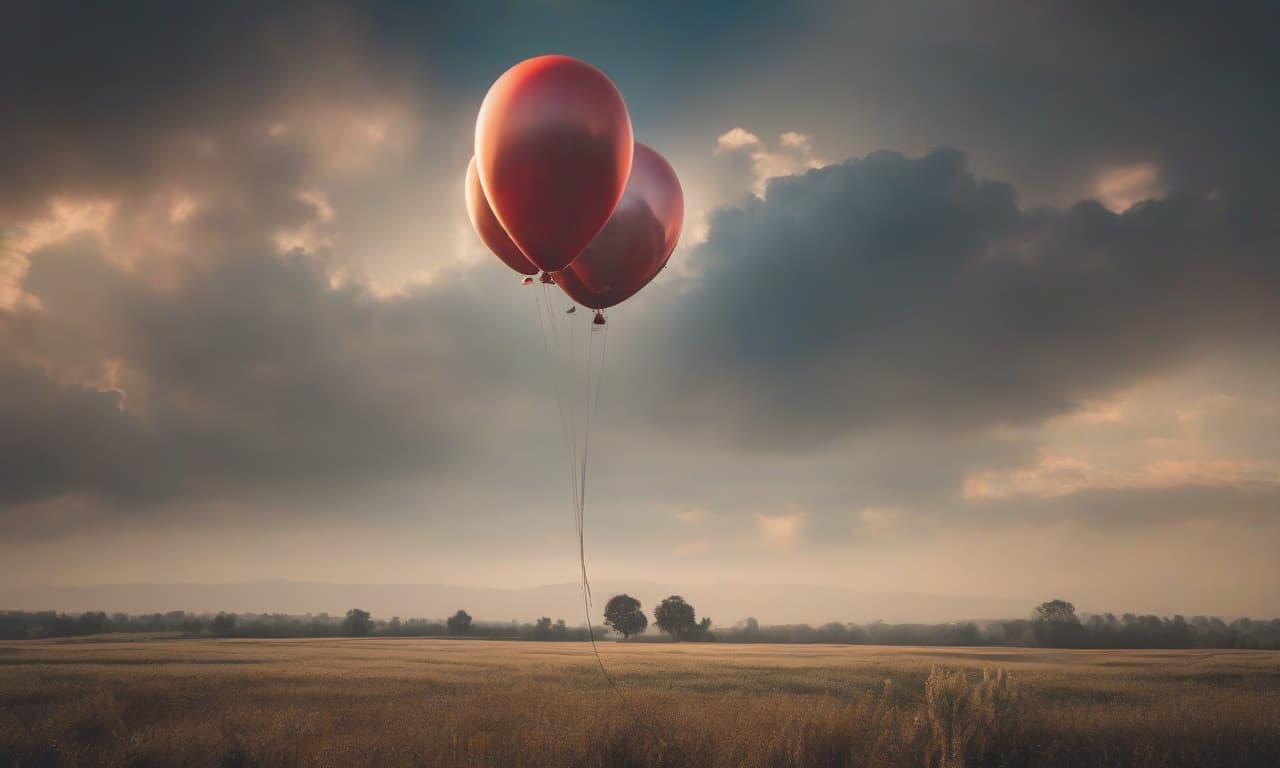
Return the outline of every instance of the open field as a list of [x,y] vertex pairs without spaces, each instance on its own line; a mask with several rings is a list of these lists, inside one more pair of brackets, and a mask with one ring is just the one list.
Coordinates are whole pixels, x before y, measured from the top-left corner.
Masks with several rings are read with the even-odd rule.
[[[1271,766],[1280,765],[1280,653],[1247,651],[1070,651],[803,645],[601,644],[601,652],[630,704],[621,704],[584,644],[389,639],[249,640],[122,639],[118,635],[92,640],[0,643],[0,765],[258,765],[907,766]],[[980,682],[984,666],[1009,671],[1013,685]],[[937,673],[927,685],[932,667],[967,670],[967,679]]]

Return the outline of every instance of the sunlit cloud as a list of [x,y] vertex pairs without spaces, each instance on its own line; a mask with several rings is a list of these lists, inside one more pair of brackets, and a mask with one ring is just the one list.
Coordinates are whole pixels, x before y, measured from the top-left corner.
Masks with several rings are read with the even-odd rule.
[[739,127],[735,127],[717,137],[717,152],[732,151],[761,145],[761,140],[757,135]]
[[105,235],[118,207],[118,202],[110,199],[75,199],[58,196],[49,200],[46,217],[25,223],[20,228],[20,234],[12,240],[12,246],[23,251],[31,252],[66,239],[76,233],[87,231],[100,236]]
[[1008,471],[987,471],[971,474],[964,479],[962,495],[966,500],[992,500],[1022,498],[1050,499],[1091,490],[1154,490],[1185,487],[1240,488],[1261,484],[1280,484],[1280,467],[1266,462],[1232,459],[1171,459],[1149,462],[1130,468],[1117,468],[1096,464],[1076,458],[1045,453],[1035,465]]
[[297,250],[313,253],[320,249],[332,246],[331,225],[334,219],[334,210],[323,190],[299,190],[296,198],[310,206],[314,213],[313,218],[296,227],[279,230],[273,237],[273,241],[279,251],[286,252]]
[[1094,194],[1101,203],[1113,212],[1119,213],[1144,200],[1161,198],[1164,193],[1159,167],[1153,163],[1143,162],[1130,165],[1108,168],[1098,174],[1095,181]]
[[168,220],[171,225],[178,225],[184,223],[197,208],[197,201],[190,194],[182,193],[177,193],[172,199],[169,208]]
[[740,127],[736,127],[718,136],[715,154],[727,154],[741,152],[747,153],[752,163],[752,181],[751,192],[757,196],[765,197],[768,179],[777,177],[793,175],[826,165],[827,161],[816,154],[811,136],[800,132],[790,131],[781,133],[774,147],[770,148],[754,133]]
[[119,203],[111,199],[85,199],[55,196],[49,199],[43,217],[17,224],[6,237],[0,238],[0,309],[14,309],[20,306],[35,309],[40,306],[39,300],[24,290],[23,283],[30,265],[29,259],[32,252],[63,241],[76,234],[87,232],[105,240]]
[[767,541],[777,544],[791,544],[796,538],[798,532],[804,524],[806,517],[805,511],[797,508],[788,508],[788,511],[778,514],[768,514],[760,513],[756,515],[757,530]]
[[100,392],[112,392],[119,395],[116,405],[118,410],[123,411],[127,410],[127,391],[123,388],[122,375],[124,361],[118,358],[110,358],[102,361],[100,374],[98,378],[89,382],[88,385],[94,387]]

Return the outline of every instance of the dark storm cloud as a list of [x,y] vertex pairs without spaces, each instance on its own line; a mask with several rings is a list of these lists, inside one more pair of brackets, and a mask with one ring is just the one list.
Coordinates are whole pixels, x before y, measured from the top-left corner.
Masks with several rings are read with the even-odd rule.
[[[160,2],[116,4],[18,1],[0,8],[0,131],[0,222],[32,213],[49,194],[144,193],[168,175],[171,158],[193,142],[253,117],[264,119],[301,93],[320,100],[349,99],[399,86],[438,95],[442,112],[474,110],[491,80],[521,58],[551,52],[583,56],[597,63],[623,84],[638,119],[651,121],[678,109],[697,93],[670,88],[692,69],[705,70],[712,63],[727,77],[766,48],[778,48],[777,31],[795,26],[798,13],[781,14],[770,4],[699,5],[655,14],[643,8],[604,7],[575,3],[381,3],[319,2],[181,4]],[[438,146],[466,145],[438,135]]]
[[60,384],[40,368],[21,365],[16,360],[0,358],[0,389],[5,395],[0,401],[0,465],[0,510],[4,505],[83,491],[92,493],[106,490],[122,498],[133,498],[140,492],[150,494],[138,487],[139,473],[133,469],[140,462],[147,466],[146,479],[153,490],[167,477],[145,427],[122,409],[120,393]]
[[[403,295],[380,295],[318,238],[311,251],[280,254],[279,233],[331,226],[325,197],[394,199],[404,179],[369,172],[335,122],[350,119],[359,131],[371,105],[420,106],[397,92],[398,73],[381,71],[358,18],[335,5],[278,6],[267,12],[233,4],[202,8],[142,4],[119,8],[48,3],[5,6],[0,51],[0,89],[19,119],[0,122],[0,224],[24,225],[45,215],[50,196],[110,201],[113,212],[101,230],[36,248],[18,285],[37,302],[0,310],[0,457],[0,505],[19,515],[36,515],[31,505],[72,496],[87,500],[43,528],[52,529],[102,514],[101,504],[120,517],[171,513],[177,503],[253,497],[273,508],[314,505],[361,488],[468,474],[473,450],[520,416],[526,392],[511,383],[530,369],[527,307],[493,306],[492,293],[512,287],[499,271],[442,270],[436,283],[407,288]],[[421,184],[448,155],[402,162],[402,175]],[[191,209],[175,220],[170,207],[185,194]],[[367,156],[383,147],[355,146]]]
[[7,218],[29,213],[49,194],[138,193],[158,181],[176,142],[195,140],[270,103],[286,86],[303,84],[307,78],[334,83],[351,80],[342,63],[353,54],[332,13],[274,5],[267,11],[242,3],[198,5],[164,3],[106,4],[55,1],[7,3],[0,13],[0,101],[7,117],[0,124],[0,213]]
[[1065,201],[1086,192],[1102,166],[1147,161],[1158,163],[1169,185],[1269,187],[1280,162],[1273,138],[1280,130],[1280,109],[1266,73],[1280,68],[1280,52],[1268,39],[1280,20],[1280,5],[1245,1],[1228,6],[1199,2],[1031,2],[1000,0],[960,3],[875,1],[830,4],[820,27],[790,40],[789,53],[746,81],[704,91],[699,117],[720,116],[722,129],[738,124],[762,134],[802,129],[845,155],[887,147],[917,153],[939,145],[960,146],[971,152],[979,169],[1013,181],[1035,200]]
[[1012,187],[976,178],[955,150],[938,150],[916,160],[886,152],[770,182],[766,198],[715,213],[707,241],[694,254],[703,271],[674,314],[664,345],[673,356],[668,367],[677,420],[715,423],[723,438],[769,451],[867,429],[914,426],[935,430],[976,430],[1010,424],[1030,424],[1183,360],[1204,344],[1224,346],[1255,339],[1274,344],[1280,324],[1280,267],[1275,258],[1276,227],[1227,196],[1189,194],[1143,203],[1118,216],[1090,200],[1065,210],[1018,208]]
[[[0,419],[0,503],[27,501],[79,492],[122,503],[238,496],[253,490],[291,489],[310,494],[373,480],[436,475],[466,458],[484,417],[512,393],[507,384],[530,365],[520,344],[525,338],[495,313],[476,323],[486,286],[464,275],[450,275],[444,287],[418,289],[398,298],[376,298],[359,287],[333,288],[314,260],[304,254],[227,257],[211,268],[187,271],[177,289],[154,289],[102,262],[89,239],[37,253],[27,285],[42,299],[43,310],[0,314],[0,332],[8,354],[0,357],[4,396]],[[119,363],[117,387],[59,382],[38,362],[53,355],[69,371],[102,359]]]

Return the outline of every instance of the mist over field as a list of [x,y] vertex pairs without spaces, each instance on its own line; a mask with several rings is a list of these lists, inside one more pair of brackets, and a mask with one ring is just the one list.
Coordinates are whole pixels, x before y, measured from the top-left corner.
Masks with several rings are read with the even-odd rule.
[[[463,607],[478,618],[490,621],[529,621],[545,615],[566,619],[571,625],[585,623],[580,584],[568,583],[520,589],[484,589],[427,584],[365,585],[268,581],[233,584],[166,584],[0,590],[0,607],[8,609],[148,613],[184,610],[196,613],[327,613],[339,615],[356,605],[379,617],[444,617]],[[599,582],[591,584],[601,603],[611,595],[626,592],[639,598],[649,607],[671,594],[682,594],[703,612],[728,625],[749,617],[775,624],[878,621],[935,623],[971,619],[1025,617],[1034,605],[1022,601],[898,592],[876,592],[812,586],[729,583],[682,587],[647,582],[629,583]]]

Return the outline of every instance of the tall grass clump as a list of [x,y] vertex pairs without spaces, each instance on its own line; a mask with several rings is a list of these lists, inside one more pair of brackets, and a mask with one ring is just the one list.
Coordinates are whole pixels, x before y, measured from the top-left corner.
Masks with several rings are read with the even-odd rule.
[[966,768],[972,764],[982,764],[996,752],[1008,753],[1014,745],[1020,698],[1011,675],[1003,669],[983,668],[981,678],[971,685],[969,673],[963,669],[952,669],[935,665],[925,683],[925,708],[930,729],[929,762],[939,768]]

